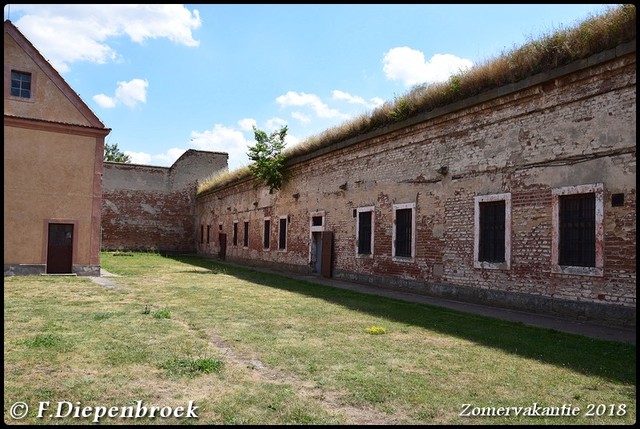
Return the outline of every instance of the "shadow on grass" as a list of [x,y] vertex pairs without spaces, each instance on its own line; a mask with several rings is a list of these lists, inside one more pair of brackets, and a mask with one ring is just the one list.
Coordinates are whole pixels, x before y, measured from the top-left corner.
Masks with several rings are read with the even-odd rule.
[[636,350],[634,345],[591,338],[547,329],[528,326],[521,323],[501,320],[419,303],[415,303],[322,285],[281,275],[240,267],[209,259],[193,256],[167,256],[177,261],[209,269],[215,274],[221,272],[253,283],[322,299],[351,309],[411,325],[418,326],[444,334],[465,339],[480,344],[561,367],[566,367],[590,376],[599,376],[619,383],[636,385]]

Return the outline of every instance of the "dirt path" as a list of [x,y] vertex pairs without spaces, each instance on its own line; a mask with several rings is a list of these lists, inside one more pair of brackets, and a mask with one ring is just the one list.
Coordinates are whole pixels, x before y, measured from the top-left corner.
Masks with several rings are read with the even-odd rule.
[[270,368],[257,359],[240,355],[220,337],[213,334],[210,338],[210,343],[220,350],[225,357],[238,364],[252,370],[253,378],[257,381],[268,381],[274,383],[287,384],[292,386],[301,397],[318,401],[323,408],[331,412],[344,415],[346,420],[345,424],[374,425],[391,425],[399,423],[394,418],[371,408],[364,409],[343,404],[341,399],[345,393],[328,389],[320,388],[313,382],[301,380],[290,374],[285,373],[275,368]]

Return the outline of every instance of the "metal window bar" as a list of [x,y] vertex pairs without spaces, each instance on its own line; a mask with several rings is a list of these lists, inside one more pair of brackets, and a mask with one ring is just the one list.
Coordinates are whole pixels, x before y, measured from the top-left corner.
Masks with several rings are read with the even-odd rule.
[[559,201],[559,265],[570,266],[591,267],[595,267],[595,193],[580,194],[560,196]]
[[412,255],[411,249],[412,237],[412,209],[400,209],[396,211],[396,251],[395,256],[406,257],[411,257]]
[[279,249],[284,250],[282,249],[286,249],[286,233],[287,219],[285,218],[281,218],[279,224]]
[[360,212],[358,220],[358,254],[370,255],[371,253],[372,220],[372,212]]
[[480,224],[479,251],[478,260],[484,262],[505,262],[505,201],[495,201],[493,202],[486,202],[480,203]]
[[264,237],[263,246],[265,249],[269,249],[270,243],[270,220],[265,220],[264,223]]

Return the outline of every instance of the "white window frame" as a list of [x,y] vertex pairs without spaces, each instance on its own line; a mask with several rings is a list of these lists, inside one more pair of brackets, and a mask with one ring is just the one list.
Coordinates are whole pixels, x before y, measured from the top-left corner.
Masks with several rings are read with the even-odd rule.
[[[494,194],[478,196],[474,196],[474,268],[504,270],[510,270],[511,266],[511,246],[512,224],[511,193],[502,193],[500,194]],[[493,262],[479,261],[480,231],[480,204],[487,202],[494,202],[497,201],[505,201],[505,235],[504,239],[505,253],[504,258],[506,262]]]
[[[415,260],[416,238],[416,203],[403,203],[401,204],[393,204],[393,217],[392,240],[392,260],[400,262],[412,262]],[[411,257],[401,256],[396,256],[396,231],[397,227],[396,222],[396,214],[397,210],[401,210],[404,209],[412,209],[411,241]]]
[[[364,207],[358,207],[356,210],[355,238],[355,245],[354,243],[356,258],[373,258],[374,254],[374,250],[375,212],[375,206],[366,206]],[[370,245],[371,249],[371,254],[359,254],[359,215],[363,212],[371,212],[371,241]],[[395,227],[394,230],[395,233]]]
[[[601,183],[589,184],[556,188],[552,190],[552,237],[551,260],[551,272],[559,274],[564,274],[602,277],[604,274],[604,185]],[[559,196],[569,195],[582,194],[585,193],[595,193],[595,267],[586,267],[564,266],[559,265],[559,246],[560,242],[559,219],[559,213],[560,209],[559,200]]]

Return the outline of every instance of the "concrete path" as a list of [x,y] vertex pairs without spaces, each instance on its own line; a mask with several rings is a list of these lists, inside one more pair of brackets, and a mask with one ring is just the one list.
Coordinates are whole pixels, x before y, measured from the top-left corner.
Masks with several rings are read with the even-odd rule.
[[93,282],[101,286],[108,288],[117,288],[119,287],[117,283],[110,278],[117,277],[119,276],[109,272],[101,268],[100,271],[100,277],[94,276],[90,277]]

